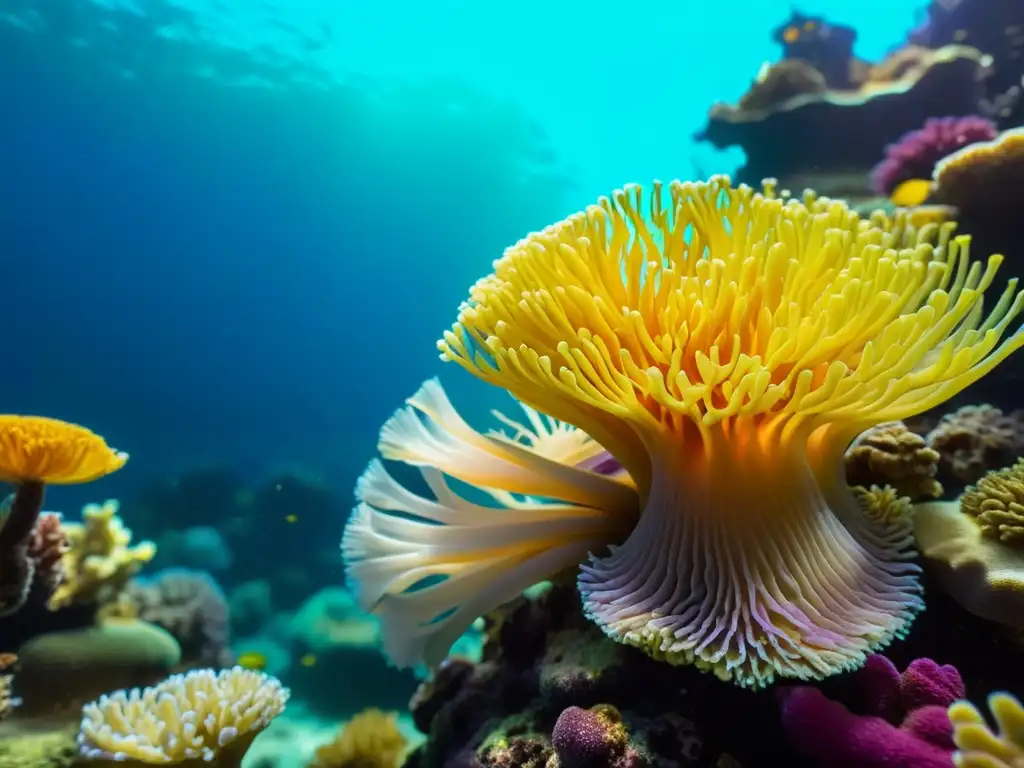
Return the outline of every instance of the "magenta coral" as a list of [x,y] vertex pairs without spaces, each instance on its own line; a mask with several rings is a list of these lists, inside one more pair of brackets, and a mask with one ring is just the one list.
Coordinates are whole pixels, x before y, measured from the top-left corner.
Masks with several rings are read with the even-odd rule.
[[922,128],[903,135],[897,142],[886,147],[885,157],[872,171],[872,187],[877,194],[888,196],[903,182],[913,179],[930,179],[939,160],[970,144],[993,139],[999,133],[996,124],[983,117],[971,115],[963,117],[928,118]]
[[939,665],[929,659],[916,659],[901,675],[889,660],[874,654],[852,678],[863,714],[854,714],[841,703],[831,700],[815,687],[801,686],[785,689],[780,693],[783,726],[791,742],[800,753],[833,768],[949,768],[953,749],[952,728],[946,710],[949,705],[965,695],[963,682],[957,670],[949,665]]
[[573,706],[566,709],[560,714],[552,734],[552,744],[560,760],[560,764],[566,768],[580,768],[584,766],[603,765],[609,761],[616,747],[616,740],[610,731],[610,723],[598,712]]

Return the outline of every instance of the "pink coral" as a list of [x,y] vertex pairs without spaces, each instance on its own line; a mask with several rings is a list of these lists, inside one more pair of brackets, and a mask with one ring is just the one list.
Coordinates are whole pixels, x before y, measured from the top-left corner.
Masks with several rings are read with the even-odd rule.
[[925,122],[923,128],[904,134],[897,142],[886,147],[884,160],[872,170],[872,187],[877,194],[889,196],[902,182],[913,179],[930,179],[939,160],[970,144],[994,139],[999,132],[995,123],[983,117],[973,115],[964,117],[929,118]]
[[27,543],[27,557],[34,563],[34,579],[43,589],[48,597],[64,579],[63,557],[68,548],[68,540],[62,525],[61,517],[58,513],[44,512],[39,517]]
[[963,682],[958,671],[950,665],[940,665],[929,659],[916,659],[902,674],[883,656],[873,655],[853,677],[860,710],[867,714],[854,714],[841,703],[828,699],[821,691],[810,686],[790,687],[780,693],[783,726],[790,740],[799,752],[823,764],[837,768],[949,768],[953,749],[952,727],[945,710],[951,703],[965,695]]

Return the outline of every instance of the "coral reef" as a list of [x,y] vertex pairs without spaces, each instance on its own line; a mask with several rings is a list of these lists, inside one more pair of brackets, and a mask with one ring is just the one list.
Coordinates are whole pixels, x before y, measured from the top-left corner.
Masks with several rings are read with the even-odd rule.
[[78,765],[75,735],[77,728],[69,725],[55,726],[48,723],[41,724],[13,719],[0,724],[0,768],[71,768]]
[[154,556],[156,549],[154,543],[145,541],[131,547],[132,533],[117,514],[120,507],[116,500],[108,500],[103,505],[91,504],[82,509],[82,523],[64,523],[63,528],[69,544],[62,561],[64,576],[61,584],[53,593],[48,602],[50,610],[57,610],[76,602],[99,604],[115,598],[135,573]]
[[794,10],[788,20],[772,31],[772,39],[783,46],[784,62],[801,61],[820,76],[828,88],[839,90],[851,89],[862,83],[866,76],[868,65],[854,56],[853,50],[857,34],[852,27],[828,22],[824,17],[809,16]]
[[134,620],[107,620],[98,625],[38,635],[20,647],[18,671],[15,681],[21,702],[19,712],[34,715],[61,715],[78,710],[83,703],[111,689],[151,684],[164,677],[180,663],[181,651],[173,637],[157,626]]
[[13,710],[18,703],[12,689],[12,681],[13,677],[10,673],[11,669],[17,661],[17,657],[13,654],[0,654],[0,720],[5,719]]
[[275,679],[263,674],[236,667],[228,671],[196,670],[184,675],[175,675],[151,688],[117,691],[83,707],[78,743],[81,755],[86,760],[116,764],[127,759],[145,763],[180,763],[199,760],[213,768],[238,768],[253,740],[283,711],[290,693]]
[[1024,452],[1024,411],[1005,414],[999,409],[987,404],[964,406],[944,416],[925,437],[928,446],[939,454],[938,477],[947,487],[961,487],[977,482],[986,472],[1008,465]]
[[899,140],[885,148],[885,157],[872,171],[872,190],[882,196],[890,196],[902,182],[919,179],[931,179],[939,161],[970,144],[993,140],[998,134],[997,126],[989,119],[975,115],[961,117],[927,118],[923,127],[904,134]]
[[81,426],[43,417],[4,415],[0,417],[0,481],[16,485],[16,491],[0,522],[0,616],[10,615],[20,609],[25,603],[34,579],[35,565],[28,552],[42,508],[45,484],[74,484],[90,482],[120,469],[128,459],[127,454],[111,449],[100,436]]
[[953,737],[957,750],[952,757],[955,768],[1013,768],[1024,764],[1024,708],[1014,696],[1006,693],[996,693],[989,697],[988,704],[997,726],[997,732],[991,731],[980,711],[967,701],[959,701],[950,706],[948,714],[953,726]]
[[332,741],[319,747],[308,768],[398,768],[407,747],[407,739],[398,727],[396,713],[386,713],[374,707],[359,713],[346,724]]
[[846,480],[849,485],[854,487],[891,486],[899,495],[908,497],[913,501],[942,496],[942,486],[936,479],[940,454],[926,443],[924,438],[911,431],[901,422],[892,422],[878,425],[867,430],[856,438],[846,452],[845,461]]
[[[977,113],[984,92],[982,78],[990,59],[972,47],[953,45],[938,49],[905,48],[868,70],[864,78],[847,89],[829,88],[822,90],[809,65],[778,64],[764,68],[746,96],[735,107],[720,102],[711,108],[706,127],[694,137],[720,148],[741,146],[747,159],[737,175],[739,181],[753,184],[767,177],[777,177],[785,188],[800,189],[798,179],[815,176],[819,193],[834,195],[839,191],[831,186],[830,178],[855,174],[861,197],[869,194],[868,171],[877,163],[885,146],[923,125],[927,119],[944,115],[967,115]],[[783,66],[781,74],[771,74],[773,68]],[[798,87],[780,87],[779,83],[795,83]]]
[[959,500],[919,504],[913,515],[915,535],[922,553],[946,591],[968,610],[986,619],[1024,629],[1024,459],[1008,468],[987,474],[974,486],[969,486]]
[[163,628],[177,640],[182,650],[182,663],[185,668],[208,666],[221,667],[230,666],[233,662],[230,647],[230,629],[227,600],[216,581],[205,572],[176,568],[162,570],[148,577],[136,578],[129,582],[116,599],[105,606],[104,614],[109,616],[136,617]]
[[624,766],[643,762],[635,752],[627,758],[626,751],[628,736],[620,714],[611,706],[599,705],[588,709],[573,706],[566,709],[559,715],[551,735],[551,743],[560,768],[588,768],[594,766]]
[[[914,228],[878,213],[866,221],[841,202],[806,195],[802,201],[783,199],[716,177],[705,183],[654,184],[649,203],[634,185],[506,250],[491,275],[475,283],[454,327],[438,342],[443,357],[537,409],[579,428],[611,453],[628,473],[632,486],[481,436],[460,418],[437,384],[425,387],[382,429],[381,455],[421,467],[436,497],[425,500],[399,485],[374,461],[356,491],[361,501],[342,542],[349,578],[362,604],[382,617],[386,650],[397,662],[438,661],[471,620],[536,582],[578,566],[581,550],[592,553],[577,580],[587,615],[611,637],[673,664],[691,664],[742,686],[762,687],[777,677],[820,678],[859,666],[868,653],[903,635],[922,604],[909,520],[903,514],[882,523],[868,518],[841,478],[845,449],[865,428],[923,413],[979,379],[1024,343],[1024,334],[1010,332],[1022,303],[1011,285],[986,319],[979,302],[1002,261],[997,255],[974,267],[950,226]],[[442,474],[490,491],[502,509],[470,503],[447,487]],[[542,505],[513,494],[546,497]]]
[[957,669],[948,665],[941,666],[928,659],[914,660],[901,675],[889,659],[876,655],[868,658],[864,668],[854,673],[852,683],[857,689],[858,709],[866,714],[854,714],[843,704],[829,699],[821,690],[808,686],[785,688],[779,694],[783,727],[799,752],[831,768],[948,768],[953,747],[953,729],[945,708],[964,695],[964,684]]

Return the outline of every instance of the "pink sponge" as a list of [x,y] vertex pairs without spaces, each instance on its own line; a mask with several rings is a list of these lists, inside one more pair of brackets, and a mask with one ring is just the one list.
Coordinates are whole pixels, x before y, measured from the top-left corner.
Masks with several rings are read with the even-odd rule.
[[884,656],[873,655],[852,680],[859,706],[866,714],[854,714],[841,703],[828,699],[821,691],[810,686],[789,687],[780,692],[782,721],[787,735],[797,751],[830,768],[950,768],[953,749],[952,727],[946,712],[948,705],[965,695],[962,679],[954,666],[941,666],[928,659],[915,660],[902,675]]
[[878,195],[889,196],[903,182],[913,179],[930,179],[938,161],[967,145],[993,139],[998,135],[998,128],[991,120],[978,116],[930,118],[926,120],[923,128],[905,134],[897,142],[886,147],[884,160],[872,170],[872,187]]

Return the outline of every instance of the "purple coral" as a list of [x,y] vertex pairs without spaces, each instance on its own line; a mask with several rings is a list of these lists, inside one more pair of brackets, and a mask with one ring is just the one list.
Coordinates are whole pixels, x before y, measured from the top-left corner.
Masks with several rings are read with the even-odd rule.
[[938,161],[967,145],[996,138],[999,129],[992,121],[980,116],[971,116],[930,118],[925,121],[923,128],[904,134],[896,143],[888,145],[885,150],[885,157],[871,172],[873,190],[880,195],[889,196],[901,183],[913,179],[930,179]]
[[563,710],[556,723],[552,735],[552,744],[563,768],[582,768],[606,764],[612,756],[618,743],[611,731],[612,723],[598,711],[584,709],[573,706]]
[[853,677],[863,715],[853,713],[842,704],[829,699],[819,690],[810,686],[801,686],[784,689],[780,694],[784,730],[798,752],[834,768],[949,768],[953,748],[952,727],[946,712],[947,706],[966,695],[960,673],[951,665],[940,665],[929,659],[914,660],[902,675],[884,656],[873,655]]

